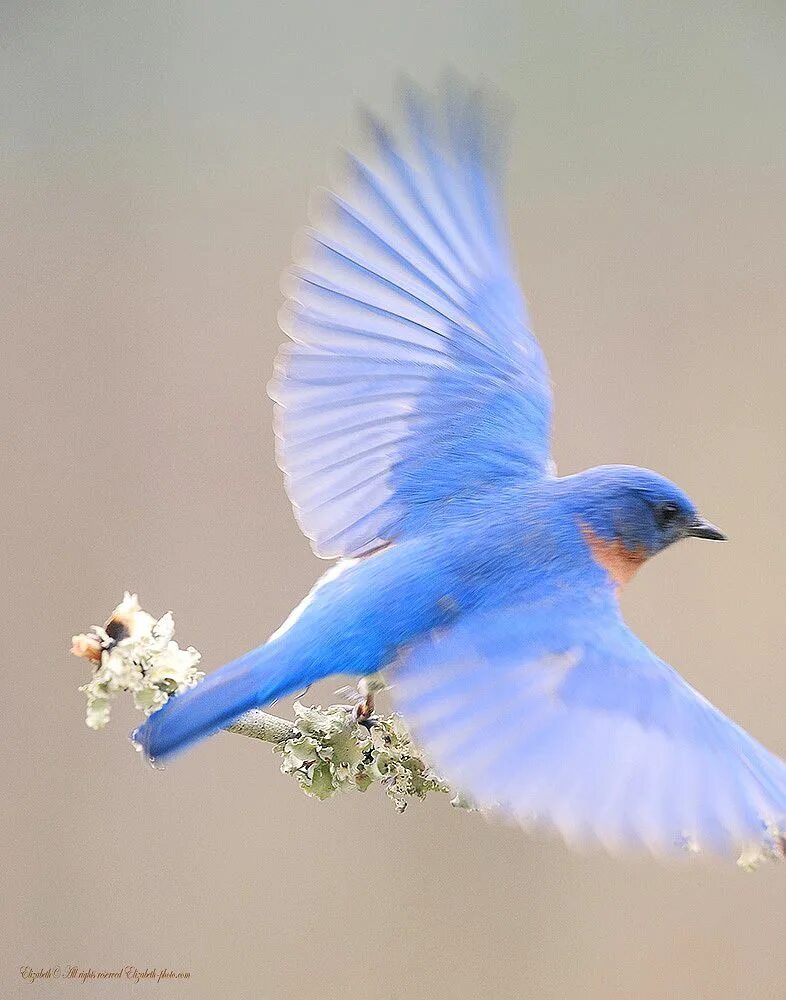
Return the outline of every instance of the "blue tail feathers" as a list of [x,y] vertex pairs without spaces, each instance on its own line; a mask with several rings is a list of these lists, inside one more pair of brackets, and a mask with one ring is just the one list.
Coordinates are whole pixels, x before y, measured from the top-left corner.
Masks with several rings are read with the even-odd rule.
[[267,704],[304,686],[304,679],[299,669],[282,669],[269,646],[262,646],[211,674],[194,688],[172,698],[131,736],[151,760],[163,761],[224,728],[249,709]]

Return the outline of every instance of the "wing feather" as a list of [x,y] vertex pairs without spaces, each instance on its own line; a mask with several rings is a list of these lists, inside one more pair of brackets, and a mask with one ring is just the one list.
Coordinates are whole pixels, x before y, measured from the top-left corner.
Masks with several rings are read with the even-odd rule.
[[437,507],[458,496],[494,488],[502,480],[535,478],[548,474],[551,396],[546,362],[529,328],[525,307],[513,273],[502,216],[499,141],[485,98],[454,82],[439,106],[409,88],[404,101],[408,146],[370,115],[365,118],[373,150],[373,164],[348,154],[343,189],[319,194],[316,224],[300,236],[296,264],[285,277],[281,326],[292,341],[279,355],[270,393],[274,401],[278,456],[299,523],[320,556],[359,556],[394,538],[415,534],[431,524]]
[[486,807],[498,809],[527,825],[554,828],[573,844],[601,844],[613,851],[638,847],[664,855],[699,849],[720,854],[781,851],[780,831],[786,831],[786,766],[704,699],[631,633],[619,616],[616,602],[556,594],[550,606],[534,614],[523,607],[471,614],[450,630],[438,632],[409,649],[396,671],[394,693],[399,706],[437,768],[454,785]]

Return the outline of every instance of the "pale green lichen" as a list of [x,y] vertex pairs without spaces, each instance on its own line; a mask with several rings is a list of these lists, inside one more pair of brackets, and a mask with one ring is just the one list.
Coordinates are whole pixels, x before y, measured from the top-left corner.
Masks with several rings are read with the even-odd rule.
[[477,803],[467,793],[459,792],[454,795],[454,796],[450,803],[452,807],[470,812],[480,812],[481,810]]
[[737,865],[747,872],[753,872],[764,863],[775,860],[783,860],[786,852],[786,836],[776,824],[770,824],[767,828],[765,839],[763,843],[751,843],[744,848],[737,860]]
[[376,782],[382,786],[398,811],[403,811],[411,798],[423,799],[431,791],[447,792],[448,788],[440,778],[432,772],[413,747],[410,734],[400,717],[395,715],[372,719],[365,723],[357,721],[355,707],[347,705],[334,705],[327,708],[305,706],[297,702],[294,707],[295,717],[293,734],[274,748],[282,757],[282,772],[294,775],[303,791],[319,799],[326,799],[343,790],[354,789],[364,791]]
[[136,595],[127,594],[105,626],[93,626],[90,633],[73,637],[72,652],[93,662],[93,675],[89,682],[79,688],[87,697],[86,724],[93,729],[101,729],[109,722],[112,702],[123,693],[132,694],[136,708],[148,716],[165,704],[170,696],[194,686],[205,676],[197,667],[201,655],[192,646],[182,650],[174,640],[174,620],[169,612],[158,620],[141,610]]

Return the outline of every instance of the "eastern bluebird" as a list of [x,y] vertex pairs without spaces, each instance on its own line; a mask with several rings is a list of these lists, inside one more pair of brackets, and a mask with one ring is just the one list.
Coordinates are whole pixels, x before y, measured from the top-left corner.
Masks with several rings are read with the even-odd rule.
[[339,560],[270,640],[171,701],[135,734],[152,758],[163,759],[228,725],[240,714],[337,672],[361,675],[389,668],[398,705],[433,762],[454,787],[526,824],[556,829],[570,842],[646,848],[660,854],[696,848],[726,854],[757,846],[778,852],[786,825],[786,766],[690,687],[625,626],[617,592],[647,559],[683,537],[724,538],[679,488],[652,471],[609,465],[560,479],[549,456],[552,397],[548,370],[517,286],[502,213],[500,131],[488,98],[455,83],[434,103],[409,87],[403,97],[406,128],[400,137],[367,115],[373,161],[347,156],[341,193],[322,192],[314,227],[303,233],[301,258],[286,276],[281,324],[291,340],[280,352],[272,382],[278,455],[298,523],[320,557]]

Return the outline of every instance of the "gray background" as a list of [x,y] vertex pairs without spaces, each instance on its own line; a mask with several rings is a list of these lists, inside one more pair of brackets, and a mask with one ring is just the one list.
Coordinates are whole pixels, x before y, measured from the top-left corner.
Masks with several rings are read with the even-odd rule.
[[[338,998],[350,991],[380,998],[784,997],[784,868],[749,875],[713,864],[674,868],[575,855],[433,801],[398,816],[378,793],[315,804],[280,774],[268,747],[223,734],[159,774],[146,769],[125,743],[133,712],[120,708],[107,732],[95,735],[82,724],[84,665],[65,654],[71,634],[104,617],[128,586],[154,611],[175,610],[180,640],[197,645],[211,669],[263,640],[302,597],[322,568],[293,522],[274,461],[265,386],[277,344],[278,279],[313,186],[324,181],[330,153],[352,135],[352,106],[360,98],[388,114],[399,69],[430,85],[447,65],[491,79],[516,103],[509,191],[511,221],[522,277],[557,386],[555,453],[563,473],[608,460],[644,464],[675,478],[732,537],[725,547],[685,543],[656,560],[624,595],[625,612],[645,640],[772,749],[786,755],[784,640],[784,296],[786,162],[784,9],[782,3],[465,2],[105,2],[4,4],[2,13],[3,329],[2,393],[5,440],[2,550],[4,791],[1,995],[125,995],[133,985],[22,984],[19,965],[166,966],[191,970],[190,983],[137,987],[200,997]],[[329,701],[335,680],[310,696]]]

